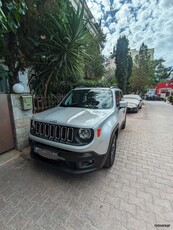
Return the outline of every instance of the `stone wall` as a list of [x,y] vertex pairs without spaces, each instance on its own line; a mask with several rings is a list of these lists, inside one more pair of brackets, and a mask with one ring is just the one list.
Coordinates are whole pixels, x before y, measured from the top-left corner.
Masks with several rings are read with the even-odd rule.
[[21,150],[28,146],[29,142],[29,136],[30,124],[30,120],[32,116],[32,109],[24,111],[22,110],[21,103],[21,94],[11,94],[11,101],[13,117],[14,126],[15,142],[16,148],[19,150]]

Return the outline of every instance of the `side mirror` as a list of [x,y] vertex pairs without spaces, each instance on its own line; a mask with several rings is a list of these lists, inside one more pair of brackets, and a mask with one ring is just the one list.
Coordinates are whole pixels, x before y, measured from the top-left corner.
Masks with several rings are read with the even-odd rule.
[[125,101],[120,101],[119,104],[119,108],[126,108],[128,103]]

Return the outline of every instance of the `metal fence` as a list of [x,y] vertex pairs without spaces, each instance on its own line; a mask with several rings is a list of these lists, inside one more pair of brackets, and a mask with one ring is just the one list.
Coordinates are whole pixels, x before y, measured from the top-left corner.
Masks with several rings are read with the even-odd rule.
[[34,96],[32,97],[33,103],[33,113],[35,114],[54,107],[58,105],[65,95],[59,94],[57,95],[51,95],[46,97],[40,96]]

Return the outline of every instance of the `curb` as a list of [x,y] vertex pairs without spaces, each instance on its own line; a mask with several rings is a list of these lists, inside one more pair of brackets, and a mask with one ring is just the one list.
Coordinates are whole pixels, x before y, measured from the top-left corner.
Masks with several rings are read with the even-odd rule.
[[19,157],[25,158],[26,159],[30,159],[30,148],[29,146],[20,151],[16,149],[13,149],[0,155],[0,167],[13,160],[18,158]]
[[11,161],[19,157],[22,153],[23,152],[21,152],[16,149],[13,149],[0,155],[0,166],[2,166]]

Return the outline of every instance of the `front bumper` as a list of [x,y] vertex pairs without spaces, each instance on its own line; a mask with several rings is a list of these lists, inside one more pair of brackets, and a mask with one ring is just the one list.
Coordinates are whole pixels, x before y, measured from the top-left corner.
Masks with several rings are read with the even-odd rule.
[[138,107],[132,107],[134,108],[127,107],[127,112],[136,112],[137,108]]
[[97,170],[103,167],[107,157],[107,154],[101,155],[91,151],[82,153],[77,152],[73,152],[53,147],[48,146],[34,141],[30,139],[31,152],[35,155],[33,156],[41,160],[45,160],[50,163],[56,165],[56,167],[64,171],[70,172],[71,173],[78,174],[90,172]]

